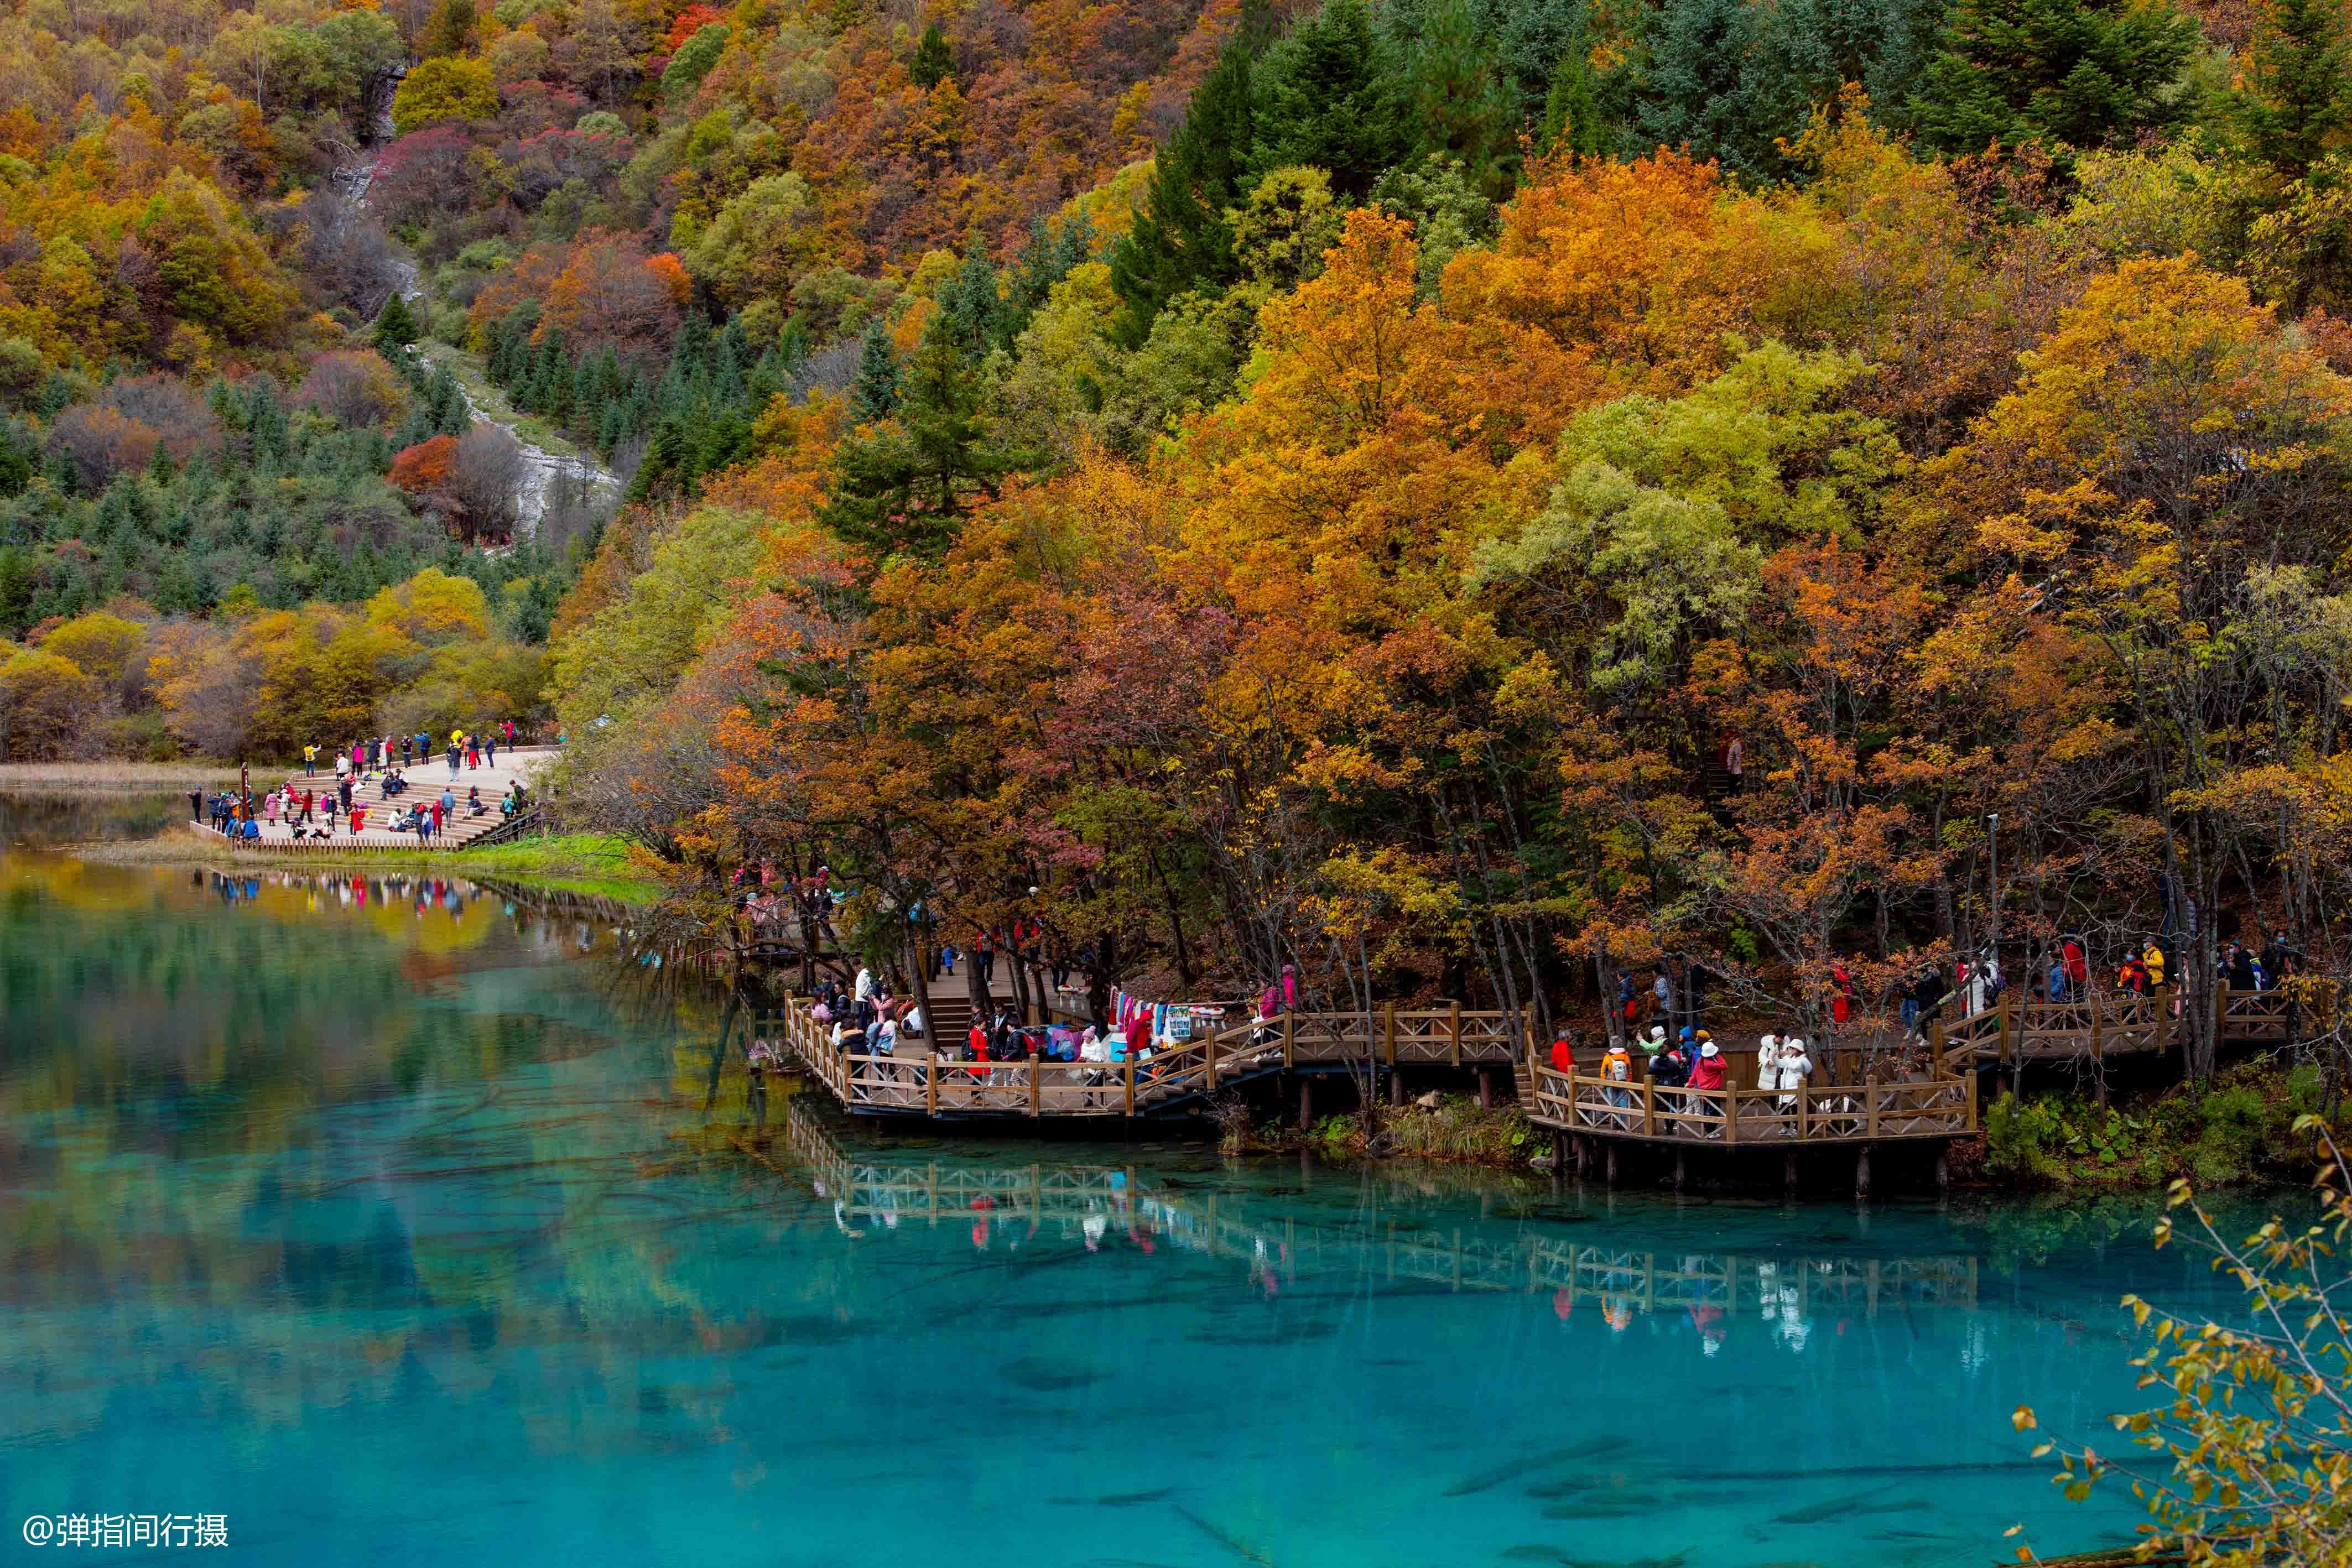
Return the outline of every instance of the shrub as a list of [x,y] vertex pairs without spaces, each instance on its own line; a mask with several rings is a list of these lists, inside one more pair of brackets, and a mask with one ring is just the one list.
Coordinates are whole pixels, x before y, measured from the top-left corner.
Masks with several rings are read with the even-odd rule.
[[2063,1122],[2054,1103],[2045,1098],[2022,1103],[2005,1092],[1988,1111],[1984,1119],[1988,1174],[1999,1179],[2024,1185],[2052,1185],[2065,1179],[2065,1169],[2054,1152],[2063,1135]]

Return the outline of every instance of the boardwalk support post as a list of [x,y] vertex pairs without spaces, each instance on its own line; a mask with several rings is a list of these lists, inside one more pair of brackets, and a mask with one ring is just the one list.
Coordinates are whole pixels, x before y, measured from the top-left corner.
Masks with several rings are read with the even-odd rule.
[[1493,1107],[1491,1068],[1482,1066],[1477,1069],[1479,1101],[1481,1111],[1491,1111]]
[[1938,1145],[1935,1165],[1935,1176],[1939,1193],[1948,1193],[1950,1184],[1948,1145]]
[[1606,1184],[1612,1189],[1617,1186],[1619,1172],[1619,1149],[1616,1140],[1610,1140],[1606,1149]]
[[1784,1154],[1784,1189],[1792,1197],[1797,1191],[1799,1183],[1798,1162],[1794,1150],[1790,1149]]
[[1675,1157],[1674,1176],[1674,1187],[1676,1192],[1684,1191],[1686,1177],[1685,1162],[1685,1152],[1677,1147]]
[[1871,1192],[1871,1145],[1865,1142],[1858,1147],[1856,1161],[1855,1189],[1857,1197],[1867,1198]]
[[1311,1099],[1313,1080],[1311,1076],[1301,1076],[1299,1082],[1298,1130],[1302,1133],[1309,1132],[1312,1124],[1312,1103]]

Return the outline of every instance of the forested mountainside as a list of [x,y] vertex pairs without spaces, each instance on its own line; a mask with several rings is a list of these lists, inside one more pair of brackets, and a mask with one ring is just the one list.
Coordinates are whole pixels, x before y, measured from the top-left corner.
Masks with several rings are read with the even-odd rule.
[[[2318,930],[2339,892],[2351,354],[2346,12],[2325,0],[2174,8],[2167,0],[1333,0],[1316,5],[447,1],[377,9],[31,4],[5,23],[0,592],[12,752],[92,739],[233,747],[482,705],[551,711],[575,740],[573,800],[663,856],[688,894],[744,855],[836,867],[875,915],[918,902],[952,926],[1033,915],[1108,972],[1233,978],[1305,956],[1333,995],[1486,986],[1534,999],[1615,959],[1701,949],[1764,986],[1862,946],[1882,966],[1982,936],[1998,811],[2005,903],[2047,923],[2157,919],[2151,889]],[[526,524],[516,458],[587,476]]]

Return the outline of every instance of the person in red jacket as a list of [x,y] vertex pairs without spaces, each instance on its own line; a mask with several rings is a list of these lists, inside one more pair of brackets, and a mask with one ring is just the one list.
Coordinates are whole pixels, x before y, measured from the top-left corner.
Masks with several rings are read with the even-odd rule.
[[1568,1073],[1572,1068],[1572,1051],[1564,1030],[1558,1033],[1550,1048],[1550,1065],[1555,1071]]
[[[1726,1082],[1725,1062],[1717,1045],[1711,1040],[1702,1040],[1690,1071],[1687,1087],[1693,1090],[1722,1090]],[[1728,1103],[1702,1101],[1693,1094],[1685,1099],[1686,1110],[1698,1114],[1726,1113]],[[1711,1138],[1722,1136],[1720,1125],[1705,1126],[1705,1135]]]

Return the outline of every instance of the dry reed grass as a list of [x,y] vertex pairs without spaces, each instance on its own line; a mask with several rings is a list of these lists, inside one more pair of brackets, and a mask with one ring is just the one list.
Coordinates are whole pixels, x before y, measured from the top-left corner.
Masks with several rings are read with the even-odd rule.
[[0,790],[62,792],[111,791],[116,792],[155,791],[236,784],[239,776],[236,765],[204,761],[151,762],[100,761],[97,762],[34,762],[0,764]]

